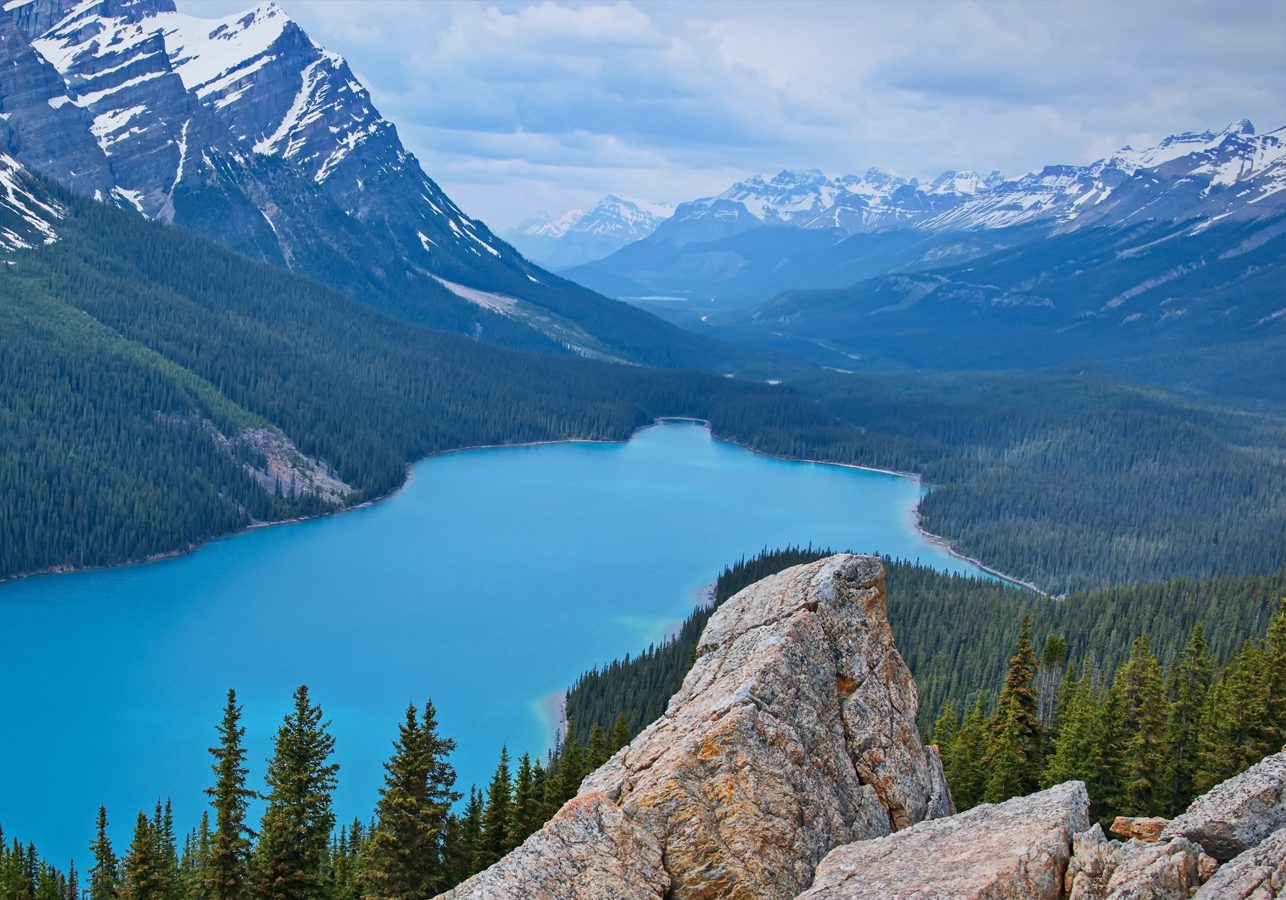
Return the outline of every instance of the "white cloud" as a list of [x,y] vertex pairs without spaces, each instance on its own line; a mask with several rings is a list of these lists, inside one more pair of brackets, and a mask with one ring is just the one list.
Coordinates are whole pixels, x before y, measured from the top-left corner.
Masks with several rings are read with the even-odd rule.
[[[948,168],[999,169],[1013,175],[1048,163],[1089,161],[1127,143],[1143,145],[1175,131],[1218,127],[1247,115],[1264,129],[1286,124],[1286,5],[1241,2],[971,2],[645,2],[451,2],[278,0],[318,42],[345,55],[431,175],[469,211],[502,228],[536,211],[584,205],[608,190],[673,202],[721,190],[737,177],[788,167],[860,172],[871,165],[924,178]],[[227,0],[178,0],[185,9],[201,14],[231,11],[241,5]]]

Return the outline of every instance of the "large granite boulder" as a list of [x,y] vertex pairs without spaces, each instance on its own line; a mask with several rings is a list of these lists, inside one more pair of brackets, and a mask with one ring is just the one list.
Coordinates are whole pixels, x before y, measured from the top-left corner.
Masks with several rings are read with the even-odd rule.
[[1252,849],[1246,851],[1224,865],[1194,896],[1194,900],[1272,900],[1286,895],[1286,827],[1275,832]]
[[[453,900],[502,896],[599,898],[592,873],[609,867],[624,885],[660,885],[649,866],[653,855],[623,845],[624,827],[636,828],[660,848],[670,898],[789,898],[811,885],[816,865],[835,846],[886,835],[953,811],[937,753],[922,745],[916,723],[918,699],[912,676],[895,648],[885,609],[883,569],[877,558],[841,555],[784,571],[741,591],[713,616],[699,644],[695,664],[663,716],[583,782],[577,805],[593,797],[600,825],[585,830],[567,809],[513,854],[453,892]],[[567,846],[585,844],[613,858],[568,854]]]
[[1088,828],[1089,799],[1083,782],[1069,782],[1039,793],[993,805],[983,805],[952,817],[926,822],[883,838],[852,843],[832,851],[818,867],[813,887],[800,896],[800,900],[894,900],[901,898],[940,898],[990,900],[1059,900],[1075,834]]
[[1199,844],[1211,855],[1222,862],[1229,860],[1257,845],[1272,833],[1286,825],[1286,751],[1269,756],[1243,773],[1225,781],[1195,800],[1183,814],[1171,821],[1162,833],[1161,840],[1182,836]]

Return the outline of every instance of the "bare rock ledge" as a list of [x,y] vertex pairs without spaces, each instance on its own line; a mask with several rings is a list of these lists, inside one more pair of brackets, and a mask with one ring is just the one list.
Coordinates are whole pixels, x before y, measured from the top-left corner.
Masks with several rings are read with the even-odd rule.
[[1012,799],[1000,804],[979,806],[956,816],[922,823],[887,837],[858,842],[834,850],[819,866],[813,887],[801,895],[800,900],[985,900],[1057,900],[1061,897],[1065,872],[1071,855],[1073,835],[1088,828],[1089,799],[1083,782],[1069,782],[1030,796]]

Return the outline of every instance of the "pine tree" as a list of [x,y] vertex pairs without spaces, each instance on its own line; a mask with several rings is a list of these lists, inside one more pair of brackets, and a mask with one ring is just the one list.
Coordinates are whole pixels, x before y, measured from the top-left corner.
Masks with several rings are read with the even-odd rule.
[[330,835],[335,823],[330,801],[339,766],[329,762],[335,744],[319,707],[310,703],[307,686],[300,686],[294,693],[294,710],[286,716],[276,736],[274,755],[269,762],[266,780],[270,789],[255,860],[257,895],[264,900],[324,900],[327,894],[326,875]]
[[992,738],[984,765],[987,771],[987,781],[983,799],[989,802],[1000,802],[1014,796],[1024,795],[1036,789],[1043,770],[1042,741],[1037,696],[1031,684],[1038,668],[1034,651],[1030,642],[1031,621],[1029,615],[1024,615],[1015,649],[992,723]]
[[515,782],[512,823],[505,849],[510,850],[519,845],[542,825],[540,788],[529,754],[524,753],[520,760]]
[[1265,699],[1266,718],[1263,728],[1262,742],[1270,748],[1281,748],[1286,742],[1286,597],[1283,597],[1269,627],[1264,643],[1263,675]]
[[242,709],[237,703],[235,690],[229,689],[222,720],[217,728],[219,738],[218,745],[208,749],[214,759],[212,769],[215,779],[214,787],[205,789],[215,811],[215,829],[211,838],[207,873],[203,881],[203,889],[209,900],[245,900],[248,894],[251,833],[246,821],[248,802],[257,795],[247,785],[246,751],[243,744],[245,729],[240,723]]
[[987,729],[987,705],[985,695],[979,694],[974,702],[966,712],[962,723],[951,739],[940,747],[945,771],[956,808],[961,811],[971,808],[981,802],[986,783],[983,762],[988,742]]
[[613,754],[630,742],[631,736],[624,712],[618,714],[615,724],[612,729],[609,742],[610,752]]
[[575,734],[575,722],[569,719],[566,735],[562,745],[562,754],[557,758],[558,777],[557,802],[554,808],[554,812],[578,792],[579,786],[585,775],[585,761],[583,749]]
[[452,879],[458,883],[481,869],[484,803],[482,795],[471,785],[468,801],[463,816],[459,819],[458,838],[452,845],[455,850],[449,855],[454,859],[451,868]]
[[932,742],[938,746],[940,752],[954,740],[960,728],[960,717],[953,700],[948,699],[942,708],[933,726]]
[[608,749],[607,738],[600,725],[596,723],[592,726],[587,746],[586,768],[588,773],[594,771],[606,761],[610,755]]
[[167,871],[167,864],[157,827],[144,813],[139,812],[132,841],[123,867],[124,876],[119,895],[122,900],[167,900],[171,886]]
[[1199,760],[1201,733],[1201,713],[1211,686],[1211,673],[1202,623],[1197,623],[1179,661],[1173,668],[1169,692],[1171,698],[1167,734],[1171,755],[1167,769],[1168,797],[1168,814],[1175,815],[1182,811],[1195,795],[1194,782]]
[[502,747],[501,757],[487,791],[479,856],[483,868],[499,860],[505,854],[512,823],[512,789],[507,748]]
[[1068,680],[1060,697],[1058,716],[1060,728],[1053,741],[1042,782],[1045,788],[1071,780],[1080,780],[1089,785],[1098,785],[1104,772],[1105,731],[1104,704],[1087,673],[1078,680]]
[[1150,815],[1163,810],[1169,801],[1164,776],[1169,755],[1166,740],[1167,708],[1162,670],[1156,658],[1151,652],[1147,635],[1142,635],[1134,641],[1129,659],[1118,671],[1112,687],[1119,699],[1123,740],[1119,756],[1113,760],[1118,780],[1118,790],[1113,798],[1119,810],[1137,815]]
[[1048,731],[1053,729],[1055,723],[1059,688],[1062,682],[1064,665],[1066,661],[1066,642],[1061,636],[1049,635],[1042,653],[1038,678],[1039,702],[1039,720],[1042,728]]
[[1263,675],[1267,668],[1264,651],[1255,640],[1247,640],[1239,654],[1229,661],[1212,687],[1203,707],[1200,730],[1199,762],[1193,784],[1197,793],[1203,793],[1222,781],[1240,772],[1277,748],[1265,742],[1262,723],[1270,718]]
[[106,832],[108,823],[106,809],[101,805],[98,813],[95,838],[90,847],[93,863],[90,871],[89,900],[114,900],[118,895],[120,874],[118,861],[109,838]]
[[448,878],[445,848],[451,803],[459,797],[452,789],[456,777],[446,757],[454,748],[454,741],[439,737],[433,704],[426,702],[422,719],[417,720],[416,709],[409,705],[390,760],[385,764],[385,780],[377,807],[377,823],[363,855],[362,896],[371,900],[413,900],[434,897],[447,887]]

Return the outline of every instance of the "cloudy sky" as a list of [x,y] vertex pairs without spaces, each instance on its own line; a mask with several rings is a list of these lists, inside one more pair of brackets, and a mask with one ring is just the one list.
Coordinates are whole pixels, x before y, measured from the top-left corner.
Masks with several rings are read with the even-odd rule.
[[[588,206],[608,191],[670,203],[719,192],[747,174],[816,167],[834,175],[877,167],[906,176],[931,177],[950,167],[1018,174],[1050,162],[1090,162],[1125,144],[1144,146],[1174,131],[1215,129],[1246,116],[1263,132],[1286,124],[1286,2],[1124,0],[1065,2],[896,2],[825,0],[702,2],[472,2],[468,0],[277,0],[317,42],[344,55],[425,169],[470,213],[502,229],[536,213]],[[253,4],[253,0],[177,0],[181,9],[199,15],[225,15]]]

